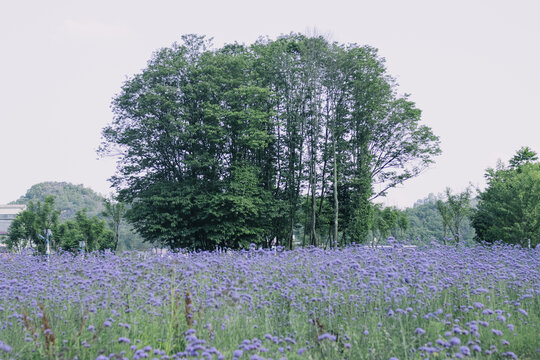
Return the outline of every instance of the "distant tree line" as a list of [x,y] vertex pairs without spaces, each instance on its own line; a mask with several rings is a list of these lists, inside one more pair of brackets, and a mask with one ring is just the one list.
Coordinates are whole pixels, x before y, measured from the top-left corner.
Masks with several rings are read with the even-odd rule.
[[372,201],[393,187],[417,175],[440,153],[439,140],[427,126],[420,124],[420,110],[406,96],[397,94],[397,84],[387,72],[384,61],[373,47],[332,43],[322,38],[292,34],[275,40],[262,39],[251,45],[229,44],[214,50],[203,36],[183,36],[183,43],[159,50],[152,57],[143,71],[127,80],[112,104],[115,119],[104,130],[100,154],[118,156],[117,173],[111,178],[120,200],[131,204],[127,216],[136,229],[147,241],[175,248],[212,249],[217,246],[234,248],[245,247],[252,243],[268,246],[275,244],[292,248],[294,235],[303,227],[302,243],[306,245],[345,244],[365,241],[370,230],[373,213]]
[[[76,185],[65,182],[43,182],[34,185],[22,196],[11,204],[23,204],[27,205],[27,211],[20,213],[18,217],[13,223],[8,233],[7,242],[12,250],[19,250],[23,248],[31,247],[40,252],[45,251],[45,242],[39,235],[43,236],[47,229],[53,230],[50,239],[53,250],[60,248],[72,251],[78,249],[80,241],[85,241],[86,250],[93,249],[97,250],[106,248],[122,250],[144,249],[149,247],[143,243],[141,237],[132,230],[131,226],[124,221],[125,205],[110,198],[105,198],[92,190],[81,185]],[[96,241],[93,240],[100,237],[104,239]],[[104,230],[112,230],[111,234]],[[112,241],[108,238],[112,235]]]
[[47,239],[49,243],[49,250],[54,251],[60,250],[69,251],[85,250],[89,251],[115,249],[115,233],[108,228],[105,221],[95,216],[89,217],[84,209],[77,212],[74,220],[59,221],[60,212],[55,207],[53,196],[46,196],[43,202],[38,201],[35,203],[31,201],[27,204],[27,208],[14,219],[9,228],[6,244],[10,250],[20,251],[24,249],[32,249],[44,255],[47,250]]
[[470,188],[460,193],[454,194],[447,188],[445,194],[438,197],[433,196],[418,202],[411,208],[404,210],[409,220],[409,227],[404,238],[424,242],[432,238],[447,243],[475,242],[494,243],[499,241],[524,247],[536,247],[540,242],[540,165],[537,154],[528,147],[521,147],[509,161],[508,166],[500,161],[495,169],[490,168],[486,170],[487,187],[483,190],[477,189],[478,194],[474,199]]

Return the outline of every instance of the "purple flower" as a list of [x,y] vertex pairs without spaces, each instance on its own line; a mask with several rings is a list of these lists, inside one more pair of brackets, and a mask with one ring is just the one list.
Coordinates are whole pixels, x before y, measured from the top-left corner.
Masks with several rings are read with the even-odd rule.
[[243,355],[243,351],[241,350],[235,350],[233,354],[234,358],[238,358],[242,356]]
[[474,302],[474,303],[473,305],[477,308],[483,308],[484,306],[485,305],[479,302]]
[[452,337],[449,341],[452,346],[460,345],[461,343],[460,339],[456,337]]
[[301,355],[307,350],[305,349],[307,348],[304,347],[300,348],[297,352],[299,355]]
[[118,343],[123,343],[130,344],[130,340],[129,338],[121,337],[118,339]]
[[470,354],[470,349],[466,346],[462,346],[460,348],[460,352],[464,355],[466,356],[470,356],[471,352]]
[[522,314],[526,316],[528,316],[528,315],[527,311],[521,308],[518,308],[518,311]]
[[424,329],[420,328],[415,328],[417,329],[413,332],[416,334],[419,335],[423,335],[427,332]]
[[3,343],[5,342],[0,341],[0,350],[5,351],[3,352],[11,353],[12,349],[10,345]]
[[504,357],[511,357],[512,359],[516,359],[518,358],[516,354],[512,352],[507,352],[500,354]]
[[496,335],[497,336],[501,336],[503,335],[502,331],[496,329],[492,329],[492,333]]
[[319,336],[318,339],[320,341],[327,339],[331,340],[332,341],[336,341],[337,337],[334,335],[327,333],[326,333]]

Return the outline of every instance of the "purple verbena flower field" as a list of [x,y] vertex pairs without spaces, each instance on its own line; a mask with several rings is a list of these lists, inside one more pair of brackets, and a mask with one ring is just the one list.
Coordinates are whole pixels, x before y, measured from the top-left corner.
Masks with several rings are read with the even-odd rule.
[[307,248],[290,251],[252,249],[243,251],[157,254],[150,253],[88,254],[84,257],[65,254],[51,256],[50,260],[26,254],[0,254],[0,359],[367,359],[444,359],[449,358],[504,359],[540,359],[540,250],[506,246],[446,247],[435,245],[423,248],[395,247],[374,249],[357,246],[334,250]]

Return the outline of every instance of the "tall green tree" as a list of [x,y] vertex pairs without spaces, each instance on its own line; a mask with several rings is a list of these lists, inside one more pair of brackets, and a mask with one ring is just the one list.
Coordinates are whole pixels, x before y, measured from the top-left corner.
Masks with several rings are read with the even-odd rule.
[[442,220],[443,232],[443,242],[446,246],[448,237],[447,238],[448,230],[449,226],[452,221],[452,215],[451,210],[447,202],[440,199],[436,201],[436,208]]
[[465,220],[469,217],[471,210],[471,192],[469,188],[458,194],[452,194],[450,187],[445,190],[446,200],[447,201],[437,200],[437,209],[442,219],[443,229],[444,235],[443,240],[446,245],[447,231],[449,229],[457,245],[462,240],[462,230]]
[[111,197],[112,198],[104,198],[103,203],[105,209],[102,213],[102,215],[109,219],[109,224],[114,233],[114,243],[113,250],[116,251],[118,247],[120,228],[121,224],[126,212],[126,207],[124,203],[115,200]]
[[68,220],[58,225],[56,229],[56,242],[58,247],[66,251],[76,251],[80,249],[80,244],[84,242],[83,250],[91,252],[109,249],[114,249],[115,243],[115,235],[113,231],[108,228],[106,222],[96,216],[89,217],[84,209],[76,213],[75,220]]
[[476,232],[478,241],[494,242],[500,240],[507,243],[528,246],[530,240],[532,247],[540,243],[540,163],[532,161],[537,158],[536,153],[528,150],[528,155],[524,157],[522,148],[511,160],[509,168],[501,164],[495,169],[488,169],[485,174],[487,181],[487,188],[479,194],[479,203],[474,213],[472,222]]

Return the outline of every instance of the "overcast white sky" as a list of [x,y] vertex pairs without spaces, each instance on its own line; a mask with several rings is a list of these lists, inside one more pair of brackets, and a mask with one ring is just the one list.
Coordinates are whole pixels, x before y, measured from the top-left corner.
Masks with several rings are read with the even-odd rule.
[[235,41],[250,44],[260,36],[274,37],[291,32],[318,32],[337,42],[373,45],[386,58],[389,72],[398,79],[401,92],[409,93],[423,113],[423,121],[440,137],[443,153],[429,170],[388,194],[386,204],[406,207],[431,193],[440,193],[448,186],[457,191],[462,190],[470,183],[483,188],[485,168],[495,166],[498,158],[506,161],[522,146],[526,145],[540,153],[540,1],[410,0],[351,1],[277,0],[264,2],[253,0],[174,1],[170,0],[136,1],[132,0],[52,1],[2,1],[0,11],[0,204],[12,201],[23,195],[31,185],[44,181],[64,181],[85,185],[105,195],[111,192],[107,180],[114,172],[114,159],[98,159],[95,151],[99,144],[101,129],[112,119],[109,104],[127,76],[140,72],[154,51],[180,40],[181,34],[196,33],[213,37],[216,46]]

